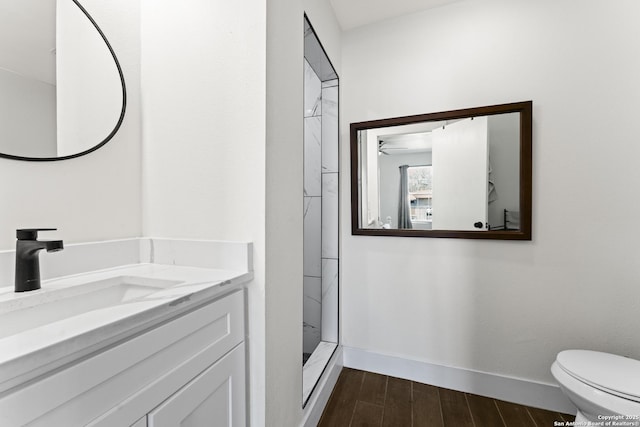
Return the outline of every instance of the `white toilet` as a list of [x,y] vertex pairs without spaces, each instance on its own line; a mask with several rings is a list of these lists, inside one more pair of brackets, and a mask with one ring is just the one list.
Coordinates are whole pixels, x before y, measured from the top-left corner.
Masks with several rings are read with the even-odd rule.
[[551,372],[558,382],[562,390],[578,409],[576,422],[599,422],[616,419],[604,417],[617,415],[631,417],[618,419],[618,421],[640,421],[640,361],[607,353],[585,350],[567,350],[559,353],[551,368]]

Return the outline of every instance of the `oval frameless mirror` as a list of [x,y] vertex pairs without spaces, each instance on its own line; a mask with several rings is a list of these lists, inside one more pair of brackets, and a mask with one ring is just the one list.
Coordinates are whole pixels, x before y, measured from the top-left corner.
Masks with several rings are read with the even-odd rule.
[[80,156],[96,150],[110,140],[118,130],[124,117],[126,105],[126,89],[121,67],[111,46],[95,21],[77,0],[0,0],[0,157],[22,160],[39,161],[63,160]]
[[352,218],[352,234],[386,236],[474,238],[484,239],[531,240],[532,101],[521,102],[354,123],[350,126]]

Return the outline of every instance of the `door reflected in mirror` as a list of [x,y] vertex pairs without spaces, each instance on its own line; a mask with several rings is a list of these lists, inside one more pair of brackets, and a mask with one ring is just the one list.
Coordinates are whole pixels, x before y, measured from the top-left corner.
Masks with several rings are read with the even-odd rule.
[[450,237],[531,240],[531,136],[532,102],[525,102],[355,123],[351,124],[352,210],[352,234],[429,237]]

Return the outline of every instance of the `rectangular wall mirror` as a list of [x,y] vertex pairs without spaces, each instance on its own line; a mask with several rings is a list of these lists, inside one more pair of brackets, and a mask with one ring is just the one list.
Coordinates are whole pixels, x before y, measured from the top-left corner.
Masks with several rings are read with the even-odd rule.
[[513,103],[354,123],[350,124],[352,234],[359,235],[531,240],[532,166],[532,101]]

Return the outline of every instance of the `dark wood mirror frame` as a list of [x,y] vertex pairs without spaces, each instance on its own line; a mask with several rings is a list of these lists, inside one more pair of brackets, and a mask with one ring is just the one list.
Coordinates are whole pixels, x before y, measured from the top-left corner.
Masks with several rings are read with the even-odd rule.
[[[387,236],[486,239],[511,240],[531,240],[532,206],[532,101],[521,102],[480,107],[393,118],[351,123],[350,128],[351,204],[352,235]],[[520,113],[520,159],[519,172],[520,186],[519,190],[520,228],[516,230],[497,230],[475,231],[398,229],[383,229],[361,228],[359,222],[359,205],[360,201],[358,151],[358,132],[362,130],[412,124],[430,121],[439,121],[500,114],[507,113]]]

